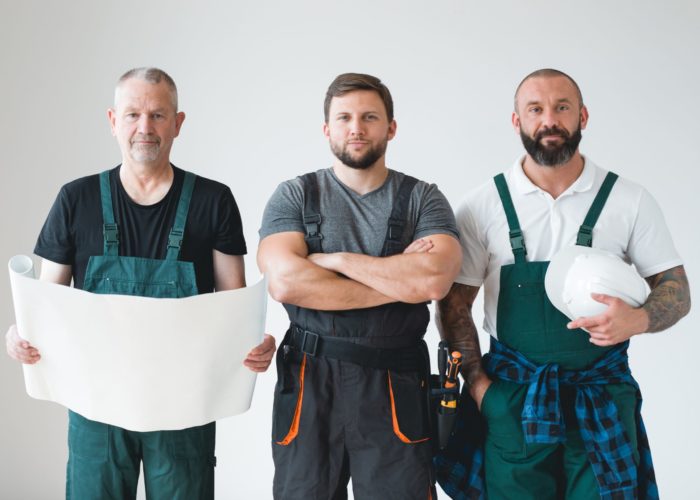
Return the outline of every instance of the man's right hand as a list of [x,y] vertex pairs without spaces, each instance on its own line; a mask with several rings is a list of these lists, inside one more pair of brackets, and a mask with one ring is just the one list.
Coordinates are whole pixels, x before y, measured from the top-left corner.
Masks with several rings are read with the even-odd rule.
[[482,373],[472,382],[469,388],[470,394],[476,403],[479,410],[481,412],[481,407],[484,396],[489,387],[492,383],[492,379],[489,379],[487,375]]
[[39,361],[41,357],[37,349],[33,347],[30,343],[20,337],[17,330],[16,325],[11,325],[6,334],[6,347],[8,355],[12,358],[22,363],[29,364],[33,364]]

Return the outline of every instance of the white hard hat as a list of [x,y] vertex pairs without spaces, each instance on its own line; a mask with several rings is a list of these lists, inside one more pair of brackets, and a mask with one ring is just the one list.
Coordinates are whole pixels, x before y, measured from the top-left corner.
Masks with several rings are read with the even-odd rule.
[[548,298],[557,309],[572,320],[581,317],[595,316],[604,312],[608,306],[591,299],[591,293],[600,293],[619,298],[634,307],[639,307],[644,303],[649,293],[647,284],[634,268],[612,253],[599,249],[576,245],[560,250],[550,262],[545,278],[545,288]]

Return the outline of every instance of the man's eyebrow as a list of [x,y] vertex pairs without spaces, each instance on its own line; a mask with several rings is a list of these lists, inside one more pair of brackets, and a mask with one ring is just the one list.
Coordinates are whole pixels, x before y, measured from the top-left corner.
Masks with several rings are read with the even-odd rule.
[[[566,97],[562,97],[564,98],[560,98],[555,102],[560,103],[572,103],[571,99],[570,99]],[[524,105],[528,106],[537,104],[541,104],[541,100],[530,100]]]

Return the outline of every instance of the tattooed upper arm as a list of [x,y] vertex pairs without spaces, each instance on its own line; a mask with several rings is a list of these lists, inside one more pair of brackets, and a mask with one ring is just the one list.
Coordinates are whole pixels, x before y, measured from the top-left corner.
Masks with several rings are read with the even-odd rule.
[[681,265],[651,276],[646,279],[651,289],[651,293],[643,306],[649,317],[649,332],[657,332],[669,328],[689,312],[691,303],[688,279],[683,266]]
[[472,318],[471,309],[479,290],[477,287],[454,283],[449,292],[442,300],[438,301],[436,309],[436,321],[441,337],[448,342],[450,349],[456,349],[460,351],[463,357],[462,366],[462,373],[469,384],[481,370],[481,353],[479,345],[478,332]]

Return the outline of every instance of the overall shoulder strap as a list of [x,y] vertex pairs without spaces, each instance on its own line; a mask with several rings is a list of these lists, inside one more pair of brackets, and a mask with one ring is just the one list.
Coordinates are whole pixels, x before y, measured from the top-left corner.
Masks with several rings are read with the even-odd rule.
[[387,230],[381,256],[389,256],[399,254],[406,248],[402,242],[407,220],[408,210],[411,194],[418,181],[416,178],[405,175],[401,183],[396,197],[393,204],[392,211],[388,220]]
[[101,203],[103,219],[103,229],[104,255],[114,256],[118,256],[119,236],[118,228],[114,216],[111,192],[110,177],[110,171],[108,170],[100,173],[99,177],[100,183]]
[[301,176],[304,195],[303,220],[305,228],[305,241],[307,244],[309,253],[322,253],[322,242],[323,236],[321,232],[321,226],[322,218],[320,214],[320,199],[317,175],[314,171]]
[[619,175],[612,172],[608,172],[580,228],[578,232],[576,245],[592,247],[592,231],[599,217],[611,191]]
[[519,223],[505,178],[503,174],[499,174],[493,177],[506,215],[509,231],[510,244],[516,263],[525,263],[525,257],[527,253],[522,232]]
[[176,260],[179,258],[189,207],[196,178],[196,175],[190,172],[185,172],[185,176],[176,212],[174,224],[169,234],[166,260]]

